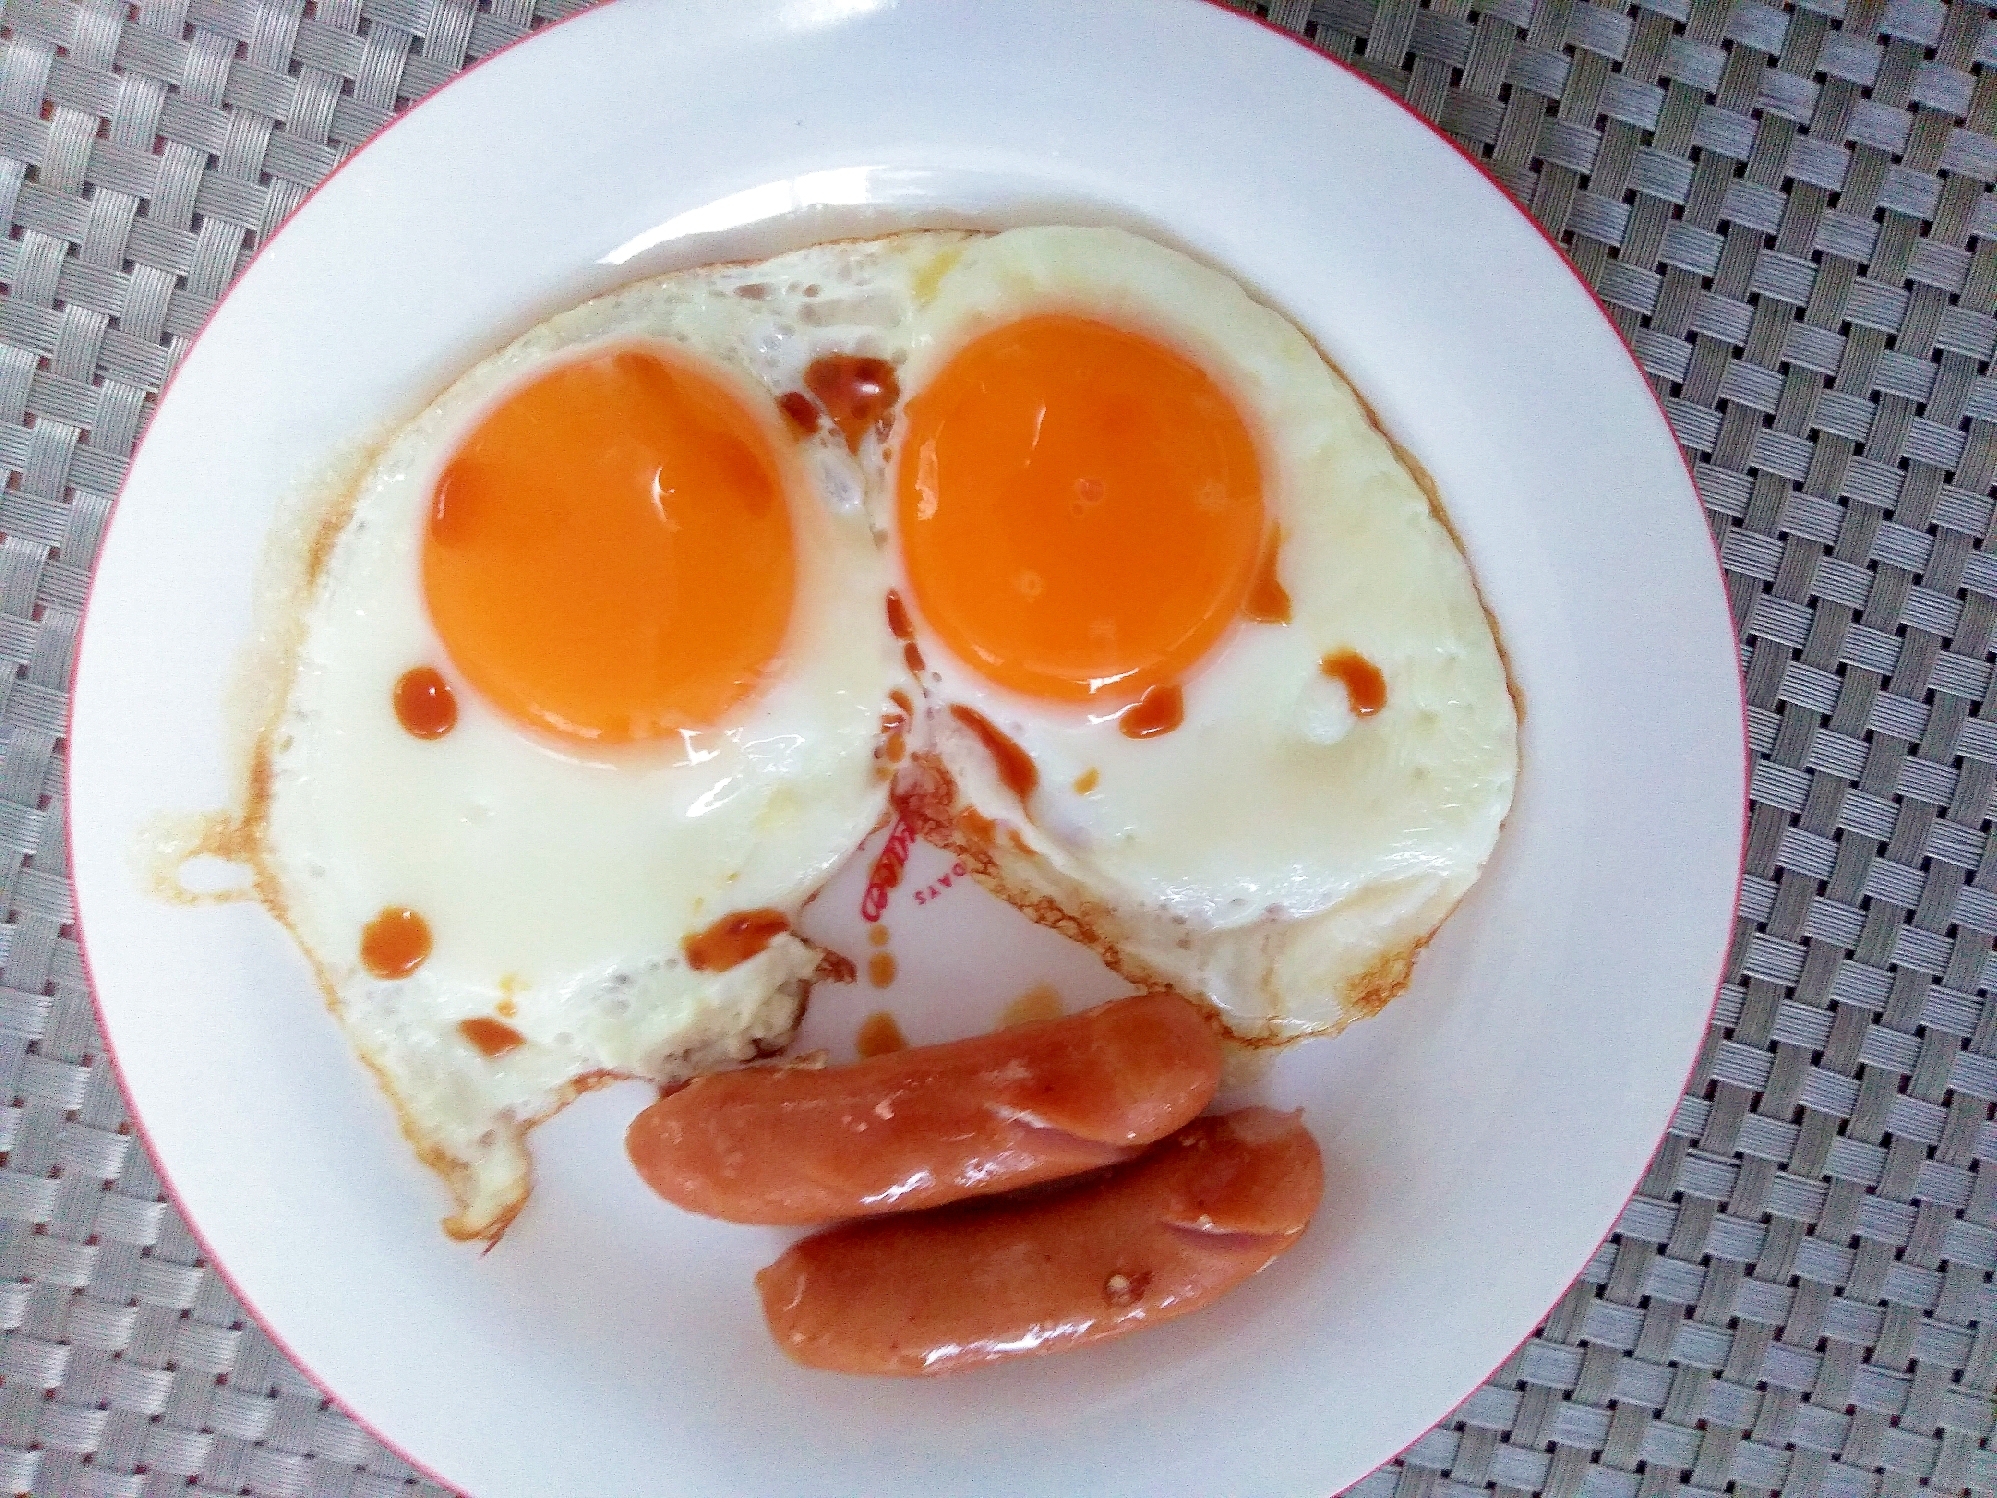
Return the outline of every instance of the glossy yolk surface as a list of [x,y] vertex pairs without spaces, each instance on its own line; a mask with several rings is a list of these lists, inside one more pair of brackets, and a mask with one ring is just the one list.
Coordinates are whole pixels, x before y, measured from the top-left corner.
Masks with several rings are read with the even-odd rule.
[[498,709],[525,725],[588,743],[626,743],[713,724],[756,686],[783,642],[791,612],[795,565],[792,526],[779,465],[768,430],[722,378],[681,355],[636,347],[596,352],[547,372],[513,392],[482,420],[451,459],[435,487],[423,549],[423,581],[431,617],[458,670]]
[[1239,613],[1258,561],[1264,529],[1261,467],[1251,430],[1227,394],[1191,359],[1149,337],[1070,314],[1041,314],[999,327],[964,346],[907,406],[908,426],[898,478],[897,504],[903,557],[921,614],[958,655],[998,684],[1045,699],[1125,702],[1176,679],[1199,660]]

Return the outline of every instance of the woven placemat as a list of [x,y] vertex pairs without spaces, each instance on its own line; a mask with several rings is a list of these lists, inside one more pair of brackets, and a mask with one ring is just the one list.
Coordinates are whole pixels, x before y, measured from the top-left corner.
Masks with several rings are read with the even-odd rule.
[[[1668,1493],[1996,1492],[1997,1290],[1997,848],[1990,808],[1997,777],[1997,548],[1992,483],[1997,467],[1997,26],[1987,5],[1915,0],[1809,0],[1803,5],[1547,0],[1278,0],[1254,10],[1363,70],[1477,153],[1571,254],[1641,358],[1696,469],[1740,633],[1755,762],[1745,898],[1717,1014],[1692,1085],[1616,1233],[1529,1340],[1450,1418],[1353,1490],[1370,1498],[1435,1498],[1478,1491],[1639,1498]],[[277,1353],[205,1263],[134,1136],[97,1036],[75,944],[65,864],[63,727],[83,586],[126,460],[171,364],[253,248],[339,160],[404,105],[531,28],[576,7],[568,0],[6,0],[0,7],[0,464],[0,885],[0,1491],[64,1494],[440,1494],[370,1438]]]

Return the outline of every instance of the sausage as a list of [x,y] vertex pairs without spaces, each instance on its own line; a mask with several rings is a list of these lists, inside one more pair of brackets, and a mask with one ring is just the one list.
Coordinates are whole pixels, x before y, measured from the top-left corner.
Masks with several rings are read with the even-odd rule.
[[1269,1264],[1300,1238],[1322,1195],[1322,1165],[1315,1141],[1296,1114],[1252,1107],[1226,1116],[1200,1118],[1138,1159],[1093,1178],[1035,1192],[835,1227],[802,1240],[756,1277],[766,1319],[781,1350],[805,1366],[840,1372],[904,1376],[941,1374],[1012,1357],[1056,1351],[1116,1336],[1196,1310]]
[[926,1207],[1066,1176],[1123,1161],[1200,1113],[1218,1089],[1220,1041],[1197,1005],[1177,994],[1155,993],[1115,1000],[1079,1014],[942,1045],[906,1049],[837,1069],[750,1069],[701,1077],[639,1113],[627,1132],[627,1152],[645,1182],[669,1201],[694,1212],[745,1224],[798,1225]]

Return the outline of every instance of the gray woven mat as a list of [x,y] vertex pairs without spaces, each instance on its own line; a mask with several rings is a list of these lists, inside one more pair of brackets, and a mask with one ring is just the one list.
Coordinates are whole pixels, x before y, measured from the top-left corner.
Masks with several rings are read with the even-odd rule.
[[[1991,682],[1997,617],[1997,378],[1997,26],[1987,5],[1916,0],[1811,0],[1795,9],[1689,0],[1272,0],[1268,18],[1356,65],[1476,151],[1571,253],[1665,396],[1721,544],[1748,683],[1755,766],[1745,902],[1718,1015],[1692,1086],[1616,1234],[1525,1345],[1454,1415],[1354,1490],[1370,1498],[1430,1498],[1481,1491],[1648,1498],[1667,1493],[1996,1492],[1997,989],[1997,695]],[[0,1491],[103,1495],[436,1493],[288,1366],[209,1270],[159,1185],[101,1053],[70,924],[61,730],[84,582],[127,456],[166,372],[253,247],[338,160],[399,109],[573,0],[5,0],[0,6],[0,464],[0,885]]]

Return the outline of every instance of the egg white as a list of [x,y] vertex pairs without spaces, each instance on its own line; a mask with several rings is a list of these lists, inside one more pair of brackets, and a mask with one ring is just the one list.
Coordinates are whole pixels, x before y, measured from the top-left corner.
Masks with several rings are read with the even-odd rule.
[[[957,657],[912,613],[927,669],[925,727],[901,791],[927,832],[971,856],[989,882],[1027,909],[1058,913],[1131,979],[1207,995],[1242,1035],[1268,1039],[1327,1032],[1382,1005],[1404,985],[1415,954],[1485,866],[1511,801],[1517,767],[1517,721],[1503,663],[1467,564],[1416,481],[1350,388],[1297,329],[1223,274],[1125,231],[1032,227],[963,245],[917,313],[902,385],[913,396],[960,347],[991,328],[1038,312],[1067,311],[1149,335],[1194,359],[1228,391],[1260,439],[1267,518],[1283,528],[1279,572],[1293,605],[1289,624],[1238,623],[1184,681],[1184,723],[1174,731],[1138,741],[1120,733],[1114,711],[1042,701],[994,685]],[[946,711],[952,703],[974,707],[1033,758],[1040,784],[1025,804],[1004,786],[985,744]],[[1320,661],[1335,651],[1355,650],[1385,673],[1389,701],[1377,715],[1360,719]],[[966,806],[999,827],[989,840],[967,836],[960,813]]]

